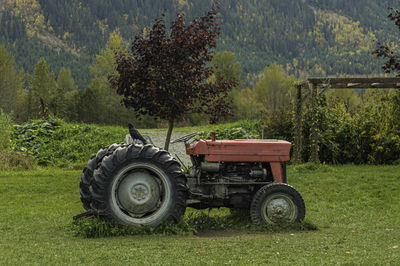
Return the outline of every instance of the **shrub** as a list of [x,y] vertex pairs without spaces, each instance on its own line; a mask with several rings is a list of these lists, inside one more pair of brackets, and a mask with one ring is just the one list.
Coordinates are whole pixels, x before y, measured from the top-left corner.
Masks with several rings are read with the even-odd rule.
[[39,165],[49,166],[69,167],[75,163],[86,161],[91,155],[95,153],[101,148],[116,142],[121,142],[126,134],[121,127],[102,126],[83,124],[70,124],[58,119],[50,118],[45,120],[34,120],[19,126],[15,126],[12,134],[12,138],[14,150],[32,155],[36,158]]
[[260,137],[261,130],[260,125],[260,121],[248,121],[244,120],[233,123],[227,124],[223,124],[212,126],[210,130],[200,132],[200,137],[204,139],[211,139],[211,133],[215,131],[217,139],[233,140],[234,139],[255,139]]
[[22,153],[10,151],[8,151],[0,153],[0,170],[32,170],[36,167],[35,159],[31,156]]
[[12,135],[13,150],[19,152],[25,153],[33,156],[37,159],[39,164],[46,165],[47,162],[51,160],[51,155],[45,153],[46,150],[42,147],[50,142],[56,130],[60,127],[61,121],[53,118],[49,118],[44,120],[33,120],[29,122],[22,125],[15,125],[13,129]]
[[10,147],[10,137],[12,128],[11,124],[11,120],[10,116],[5,113],[4,113],[2,109],[0,109],[0,151],[9,149]]

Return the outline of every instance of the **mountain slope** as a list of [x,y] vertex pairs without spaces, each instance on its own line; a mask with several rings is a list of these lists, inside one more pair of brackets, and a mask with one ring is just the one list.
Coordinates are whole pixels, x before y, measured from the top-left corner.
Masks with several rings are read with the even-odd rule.
[[[371,56],[376,40],[391,42],[397,37],[397,29],[386,19],[388,6],[396,6],[397,1],[393,0],[242,0],[221,0],[221,10],[222,33],[219,40],[218,51],[228,50],[234,52],[242,66],[244,74],[256,74],[273,61],[284,65],[288,72],[303,75],[369,74],[379,71],[380,62]],[[27,73],[31,73],[38,59],[43,55],[56,74],[62,66],[71,69],[74,77],[82,90],[91,81],[88,69],[92,59],[105,44],[111,32],[117,27],[126,40],[143,27],[149,27],[154,19],[165,11],[167,21],[173,19],[176,12],[183,11],[189,19],[202,14],[212,6],[213,1],[167,0],[163,1],[151,0],[115,0],[111,1],[99,0],[56,0],[52,1],[40,0],[1,0],[0,43],[6,43],[16,58],[17,62]]]

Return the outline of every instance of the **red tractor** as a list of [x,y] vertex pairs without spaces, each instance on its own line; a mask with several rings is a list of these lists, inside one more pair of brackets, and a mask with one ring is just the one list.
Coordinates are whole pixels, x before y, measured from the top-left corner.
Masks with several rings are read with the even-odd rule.
[[184,172],[179,162],[168,152],[152,144],[123,143],[115,144],[101,150],[90,159],[83,172],[80,187],[81,198],[84,208],[90,212],[115,221],[123,225],[141,225],[156,226],[164,221],[178,221],[188,207],[199,209],[224,207],[250,210],[251,220],[257,224],[267,223],[296,222],[301,221],[305,215],[305,204],[299,192],[286,183],[286,164],[290,159],[291,142],[279,140],[216,140],[214,133],[211,140],[192,139],[199,134],[196,132],[177,139],[171,143],[185,142],[186,152],[191,158],[192,166],[190,171]]

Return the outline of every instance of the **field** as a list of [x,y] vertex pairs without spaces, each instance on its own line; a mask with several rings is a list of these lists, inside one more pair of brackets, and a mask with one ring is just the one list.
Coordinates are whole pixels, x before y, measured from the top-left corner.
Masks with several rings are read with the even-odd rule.
[[[77,264],[93,265],[146,264],[180,265],[193,264],[230,264],[313,265],[330,264],[365,265],[400,265],[400,166],[323,166],[318,169],[314,169],[308,165],[289,166],[288,173],[288,182],[294,186],[302,193],[307,207],[306,220],[317,226],[318,230],[283,230],[275,232],[255,232],[244,229],[233,231],[203,231],[195,235],[159,236],[161,235],[100,238],[91,239],[75,236],[71,230],[72,216],[82,212],[78,187],[81,171],[45,168],[32,171],[0,171],[0,265],[28,265]],[[217,210],[210,213],[223,216],[224,210]]]

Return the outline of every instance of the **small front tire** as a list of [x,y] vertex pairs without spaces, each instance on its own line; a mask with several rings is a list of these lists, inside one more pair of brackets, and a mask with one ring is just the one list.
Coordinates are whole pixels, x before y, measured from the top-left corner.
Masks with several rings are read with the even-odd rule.
[[266,185],[259,189],[253,198],[250,209],[251,220],[256,224],[262,224],[266,223],[270,224],[289,223],[295,223],[303,220],[305,216],[305,206],[303,198],[297,190],[288,184],[280,184],[274,183],[272,184]]

